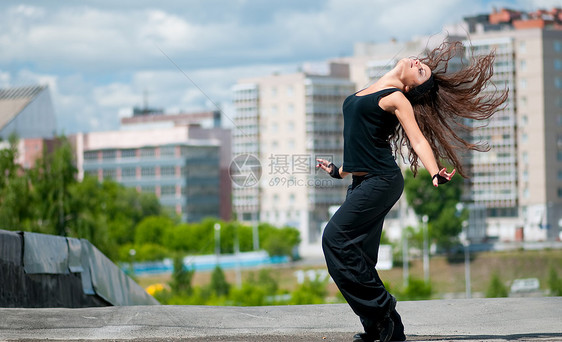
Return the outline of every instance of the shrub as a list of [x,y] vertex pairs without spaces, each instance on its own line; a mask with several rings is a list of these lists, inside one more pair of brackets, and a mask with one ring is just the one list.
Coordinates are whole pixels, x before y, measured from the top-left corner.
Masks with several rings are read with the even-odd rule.
[[491,278],[488,287],[486,291],[486,297],[489,298],[507,297],[508,295],[508,290],[501,280],[498,274],[494,273]]
[[553,296],[562,296],[562,279],[558,278],[558,275],[555,268],[552,266],[550,267],[548,283],[550,290],[550,294]]

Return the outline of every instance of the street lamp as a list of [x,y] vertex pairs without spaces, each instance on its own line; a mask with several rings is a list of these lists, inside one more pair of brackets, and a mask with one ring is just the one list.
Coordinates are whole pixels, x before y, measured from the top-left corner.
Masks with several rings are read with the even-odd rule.
[[464,247],[465,261],[465,279],[466,299],[471,298],[471,286],[470,263],[470,253],[469,248],[470,242],[468,238],[468,224],[467,220],[462,222],[463,231],[464,235],[461,240]]
[[428,216],[425,214],[422,218],[423,225],[422,229],[423,229],[423,257],[424,279],[427,284],[429,281],[430,276],[429,267],[430,267],[429,262],[429,258],[428,237]]
[[221,226],[219,223],[215,223],[214,225],[215,233],[215,248],[216,262],[217,266],[219,265],[220,247],[220,234]]
[[131,276],[134,275],[134,261],[136,253],[136,250],[134,249],[130,249],[129,252],[130,258],[131,256],[130,269],[130,274]]
[[409,274],[408,241],[408,231],[405,225],[405,219],[404,221],[405,213],[405,207],[403,203],[404,199],[400,199],[398,203],[399,207],[399,223],[402,228],[403,258],[403,287],[406,288],[409,284]]

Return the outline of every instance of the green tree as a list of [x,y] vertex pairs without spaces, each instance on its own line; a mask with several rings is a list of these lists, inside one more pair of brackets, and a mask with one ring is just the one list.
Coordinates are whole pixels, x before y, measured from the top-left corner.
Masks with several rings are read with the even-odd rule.
[[413,178],[413,174],[411,170],[407,170],[405,176],[405,191],[407,202],[413,209],[416,214],[420,217],[427,214],[431,233],[431,237],[441,246],[448,249],[455,243],[458,236],[462,230],[462,222],[465,218],[466,212],[458,213],[456,208],[461,198],[463,179],[459,176],[454,177],[450,182],[437,188],[433,186],[428,170],[420,169],[417,176]]
[[265,292],[269,295],[275,295],[279,289],[278,280],[273,277],[271,269],[264,268],[259,270],[256,277],[253,272],[250,276],[249,282],[255,285],[263,288]]
[[104,195],[102,200],[104,207],[104,211],[108,217],[108,227],[110,236],[116,243],[121,244],[133,242],[135,237],[135,228],[144,218],[154,216],[160,216],[162,213],[162,209],[158,199],[155,194],[139,192],[134,188],[128,188],[108,178],[101,183],[101,188]]
[[173,228],[174,223],[169,217],[163,216],[149,216],[144,219],[137,225],[135,235],[135,244],[141,246],[139,245],[150,243],[163,246],[164,236],[165,232]]
[[266,305],[266,300],[267,294],[264,289],[259,286],[246,282],[244,282],[240,288],[232,288],[229,298],[229,304],[235,306],[261,306]]
[[549,271],[549,275],[548,282],[550,290],[550,294],[553,296],[562,296],[562,279],[559,278],[555,268],[551,266]]
[[70,192],[71,187],[76,181],[77,170],[75,166],[72,149],[68,140],[63,136],[58,136],[55,140],[55,149],[51,152],[43,150],[43,156],[36,161],[36,165],[31,171],[33,179],[32,180],[34,187],[34,208],[37,209],[37,216],[39,225],[38,230],[45,233],[67,236],[69,232],[68,230],[69,222],[72,218],[71,208],[72,198]]
[[70,199],[69,208],[69,215],[70,219],[67,224],[67,236],[87,239],[112,260],[116,260],[118,257],[117,243],[110,235],[110,218],[106,209],[106,201],[104,192],[102,186],[93,176],[85,175],[84,179],[80,182],[73,183],[69,188],[69,195]]
[[174,295],[182,295],[187,296],[192,294],[193,290],[192,285],[192,281],[194,273],[194,270],[187,269],[184,265],[182,257],[174,257],[174,264],[171,282],[169,284],[172,291]]
[[17,146],[18,140],[16,136],[12,135],[9,139],[7,148],[0,149],[0,224],[3,229],[14,230],[20,230],[24,229],[32,224],[30,181],[27,173],[21,166],[16,163],[18,152]]
[[309,280],[307,279],[294,290],[291,294],[290,305],[315,304],[321,304],[325,303],[325,299],[328,293],[326,288],[327,284],[327,281],[322,281],[317,279],[313,280]]
[[293,252],[294,248],[300,243],[300,233],[296,228],[288,227],[278,228],[268,224],[263,223],[259,225],[259,234],[261,247],[266,250],[270,256],[289,256],[294,257]]
[[425,300],[430,299],[433,292],[432,288],[431,283],[427,283],[422,279],[415,278],[411,276],[408,281],[408,286],[402,291],[398,293],[399,299],[402,300]]
[[494,273],[491,278],[488,286],[486,292],[486,297],[489,298],[507,297],[508,295],[508,290],[506,286],[502,282],[498,273]]
[[230,284],[226,280],[225,274],[220,266],[216,266],[211,275],[210,288],[211,292],[218,296],[228,296],[230,289]]

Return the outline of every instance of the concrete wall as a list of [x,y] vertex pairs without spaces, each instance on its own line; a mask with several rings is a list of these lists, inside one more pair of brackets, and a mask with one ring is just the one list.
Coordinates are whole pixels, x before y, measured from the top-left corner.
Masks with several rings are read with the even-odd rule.
[[149,305],[158,303],[87,240],[24,232],[15,232],[0,230],[0,307],[66,307],[71,308],[116,305]]

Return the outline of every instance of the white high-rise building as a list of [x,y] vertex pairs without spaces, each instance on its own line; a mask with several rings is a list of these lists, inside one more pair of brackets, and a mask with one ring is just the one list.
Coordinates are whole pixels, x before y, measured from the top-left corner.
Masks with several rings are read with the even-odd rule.
[[[562,218],[562,9],[529,13],[507,10],[496,11],[489,14],[466,18],[463,23],[443,30],[450,34],[446,39],[464,41],[466,56],[487,54],[494,49],[496,54],[493,81],[498,90],[509,88],[509,95],[504,108],[494,115],[486,127],[476,130],[472,138],[477,141],[481,140],[489,142],[491,150],[485,153],[472,152],[467,163],[471,176],[467,183],[466,200],[470,203],[471,217],[469,224],[469,238],[477,242],[490,238],[502,241],[532,241],[559,240]],[[353,57],[337,60],[350,63],[351,76],[358,88],[362,88],[375,80],[393,67],[398,59],[412,55],[418,55],[437,46],[446,36],[437,36],[417,38],[407,42],[357,44]],[[399,221],[398,206],[388,215],[385,229],[391,238],[396,238],[404,225],[418,225],[418,219],[411,215]],[[458,60],[453,60],[453,69],[457,67]],[[465,34],[470,32],[470,40]]]
[[[301,154],[311,159],[317,155],[331,155],[336,163],[342,163],[342,127],[341,106],[346,96],[369,85],[391,69],[400,58],[423,55],[446,39],[464,42],[466,56],[486,54],[495,48],[496,56],[493,81],[497,89],[509,88],[509,96],[504,108],[494,115],[486,127],[476,130],[472,138],[487,141],[492,149],[485,153],[473,152],[465,162],[471,177],[467,183],[465,196],[470,212],[468,236],[474,243],[487,240],[512,241],[559,241],[562,222],[562,9],[528,13],[506,10],[465,18],[464,22],[444,29],[445,34],[416,38],[407,42],[357,43],[353,56],[333,59],[331,66],[324,71],[324,76],[315,76],[307,72],[242,80],[235,86],[236,126],[233,130],[235,156],[246,156],[235,164],[239,171],[245,165],[253,176],[241,178],[248,184],[234,187],[234,210],[240,220],[267,222],[277,225],[287,224],[300,228],[302,241],[301,254],[316,250],[324,223],[329,217],[328,212],[341,204],[348,181],[335,181],[313,172],[301,174],[295,173],[296,158]],[[399,214],[400,202],[405,202],[403,197],[386,218],[385,230],[388,237],[395,240],[400,238],[403,226],[419,226],[419,220],[410,209]],[[334,186],[291,186],[307,179],[326,180]],[[451,69],[457,68],[462,60],[455,58],[450,65]]]
[[233,162],[230,169],[233,174],[233,208],[238,220],[246,222],[266,222],[276,226],[293,226],[301,232],[300,256],[321,255],[321,233],[330,216],[330,208],[342,203],[348,182],[332,179],[323,172],[316,169],[316,158],[330,159],[341,166],[343,144],[342,137],[343,125],[342,104],[345,98],[355,90],[355,86],[349,79],[349,70],[347,65],[331,63],[319,65],[307,65],[302,72],[240,80],[234,88],[234,104],[236,109],[235,126],[232,130],[233,136]]
[[474,155],[472,166],[474,174],[471,186],[472,201],[487,208],[488,236],[493,236],[505,241],[520,240],[542,241],[560,239],[559,233],[562,222],[562,87],[562,10],[554,9],[550,11],[540,11],[529,13],[507,10],[496,11],[485,17],[465,18],[471,29],[471,48],[477,54],[496,50],[494,82],[499,88],[508,87],[510,92],[506,108],[495,115],[488,127],[480,130],[481,137],[490,142],[492,150],[487,153]]

